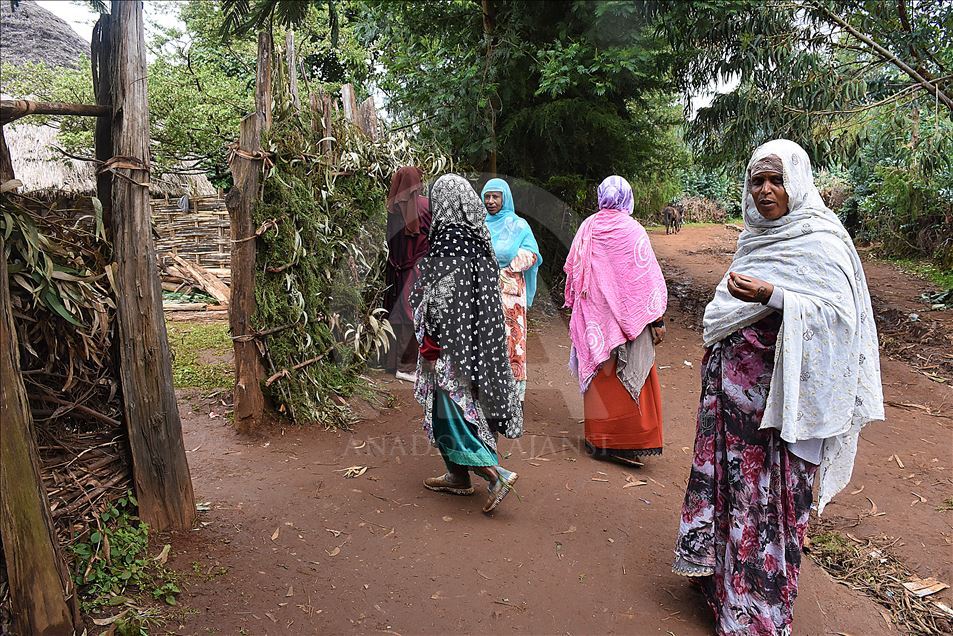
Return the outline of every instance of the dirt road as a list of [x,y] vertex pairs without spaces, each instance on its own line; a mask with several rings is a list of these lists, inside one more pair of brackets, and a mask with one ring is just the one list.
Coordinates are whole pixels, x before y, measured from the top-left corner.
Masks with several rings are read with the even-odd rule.
[[[174,568],[188,573],[180,600],[183,611],[164,628],[178,634],[293,634],[342,633],[437,634],[491,632],[542,634],[670,634],[678,636],[711,634],[710,613],[685,580],[670,573],[671,555],[690,458],[699,387],[698,368],[702,352],[690,300],[671,299],[668,340],[657,351],[666,428],[664,454],[637,470],[595,461],[581,452],[582,397],[566,369],[568,339],[562,317],[531,319],[527,433],[521,440],[500,443],[506,466],[519,472],[518,497],[511,495],[492,518],[481,514],[482,497],[456,498],[424,491],[421,480],[442,471],[441,461],[420,430],[420,412],[409,385],[372,376],[395,397],[389,408],[361,407],[364,418],[351,433],[299,428],[276,429],[255,440],[238,437],[220,415],[226,407],[192,393],[180,401],[197,500],[209,503],[199,530],[172,538]],[[860,538],[885,534],[900,538],[895,550],[916,573],[950,581],[953,513],[936,510],[951,493],[951,420],[927,413],[953,414],[953,389],[926,377],[906,363],[883,360],[887,401],[924,407],[889,407],[887,423],[874,425],[864,433],[853,483],[825,512]],[[795,634],[894,634],[871,599],[838,584],[806,557],[795,617]],[[677,236],[652,235],[657,254],[692,288],[710,289],[726,269],[733,237],[729,229],[688,227]],[[342,468],[368,466],[362,476],[345,480]],[[871,518],[869,497],[885,515]],[[914,294],[909,280],[897,293]]]

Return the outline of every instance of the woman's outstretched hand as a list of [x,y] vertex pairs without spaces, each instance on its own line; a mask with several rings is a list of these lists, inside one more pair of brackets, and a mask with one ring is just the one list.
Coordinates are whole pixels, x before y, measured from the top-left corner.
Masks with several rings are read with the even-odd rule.
[[666,334],[666,327],[663,325],[658,327],[654,326],[651,327],[651,332],[653,343],[656,346],[663,342]]
[[730,272],[727,286],[730,294],[734,297],[746,302],[757,302],[765,305],[771,297],[775,287],[770,283],[750,276],[734,272]]

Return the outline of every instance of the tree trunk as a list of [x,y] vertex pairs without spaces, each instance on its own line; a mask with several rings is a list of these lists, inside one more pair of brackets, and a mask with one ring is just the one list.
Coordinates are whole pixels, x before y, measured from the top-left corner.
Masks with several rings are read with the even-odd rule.
[[14,178],[14,174],[11,156],[7,145],[5,139],[2,126],[0,126],[0,184],[5,182]]
[[[41,479],[39,459],[35,443],[32,417],[20,370],[19,352],[10,299],[4,241],[0,235],[0,494],[0,528],[10,592],[12,613],[18,630],[21,634],[65,635],[73,633],[73,619],[67,600],[69,582],[53,530],[47,495]],[[3,180],[11,179],[13,174],[4,174]]]
[[264,371],[251,320],[256,310],[255,284],[256,272],[256,243],[254,217],[254,209],[259,200],[262,162],[259,156],[261,149],[261,133],[271,125],[271,59],[272,39],[270,33],[263,31],[259,33],[259,50],[256,89],[256,112],[242,120],[239,143],[239,151],[233,155],[230,165],[234,184],[226,199],[226,205],[229,210],[232,242],[231,255],[231,282],[229,314],[230,328],[233,339],[235,366],[234,413],[236,429],[244,433],[252,432],[264,421],[266,403],[261,387]]
[[162,307],[162,296],[152,232],[149,186],[149,113],[146,77],[147,71],[141,1],[113,0],[111,15],[113,114],[112,136],[114,156],[123,162],[113,169],[112,220],[114,259],[113,269],[117,292],[117,315],[124,416],[128,428],[140,517],[155,530],[190,529],[195,518],[195,504],[172,380],[170,356]]
[[[112,57],[111,38],[112,20],[110,14],[102,14],[94,27],[91,43],[91,60],[93,79],[93,86],[97,104],[111,106],[112,92],[112,75],[114,71]],[[95,133],[95,158],[104,163],[113,157],[111,108],[108,117],[99,117],[96,122]],[[102,171],[97,174],[97,197],[103,207],[103,224],[112,231],[112,174],[108,171]],[[118,350],[115,350],[116,360],[120,359]]]
[[[485,57],[484,84],[486,84],[487,76],[491,70],[492,60],[495,44],[496,12],[491,0],[481,0],[484,36],[486,47]],[[495,177],[497,173],[497,146],[496,123],[496,113],[491,96],[487,96],[488,131],[491,143],[489,153],[484,166],[484,171]]]

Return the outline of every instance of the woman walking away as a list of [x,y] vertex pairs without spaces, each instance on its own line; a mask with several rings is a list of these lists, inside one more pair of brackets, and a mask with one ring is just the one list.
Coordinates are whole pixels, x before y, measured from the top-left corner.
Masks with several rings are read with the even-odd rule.
[[663,340],[665,332],[663,317],[667,302],[665,281],[644,228],[632,217],[633,195],[629,183],[619,175],[604,179],[598,190],[599,211],[584,221],[574,239],[564,268],[567,278],[565,289],[566,307],[572,309],[570,366],[584,395],[586,449],[597,457],[638,465],[637,457],[662,454],[662,432],[661,392],[655,365],[655,346]]
[[398,379],[414,382],[417,352],[413,328],[413,315],[409,300],[410,293],[418,277],[417,264],[429,249],[428,237],[431,219],[428,199],[422,196],[421,169],[411,166],[406,166],[398,169],[392,178],[387,201],[387,242],[389,251],[385,271],[386,290],[383,305],[388,311],[388,319],[393,329],[395,338],[386,355],[384,367],[387,371],[395,374]]
[[488,497],[483,509],[487,514],[495,509],[511,489],[519,476],[497,465],[496,434],[512,438],[522,436],[523,418],[511,369],[508,363],[503,313],[499,290],[499,271],[485,224],[486,208],[468,181],[452,173],[439,178],[432,188],[433,219],[430,254],[421,261],[421,277],[412,295],[416,333],[420,348],[416,397],[424,408],[424,427],[433,444],[439,449],[449,472],[425,481],[426,489],[458,495],[472,495],[470,470],[489,482]]
[[748,165],[743,193],[745,226],[730,271],[720,283],[704,315],[705,352],[693,463],[683,506],[673,569],[678,574],[697,577],[715,615],[717,634],[790,635],[803,543],[810,512],[815,475],[819,481],[819,512],[850,480],[861,426],[884,417],[877,336],[863,267],[853,244],[837,217],[825,206],[814,183],[809,159],[803,148],[788,140],[774,140],[756,148]]
[[526,344],[527,338],[527,308],[531,306],[536,292],[537,273],[542,260],[538,244],[528,223],[516,215],[513,197],[509,185],[503,179],[490,179],[481,192],[489,215],[486,222],[500,269],[500,289],[505,321],[509,360],[518,387],[520,402],[525,400],[527,372]]

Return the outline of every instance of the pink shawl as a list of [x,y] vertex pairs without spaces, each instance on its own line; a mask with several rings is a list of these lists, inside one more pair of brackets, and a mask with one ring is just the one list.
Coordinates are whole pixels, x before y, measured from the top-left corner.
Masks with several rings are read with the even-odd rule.
[[567,276],[565,291],[566,307],[572,309],[570,332],[573,348],[572,366],[582,392],[586,391],[592,378],[616,347],[638,337],[648,324],[660,318],[667,308],[667,293],[665,281],[646,232],[639,222],[628,215],[632,210],[603,209],[584,221],[574,239],[564,269]]

